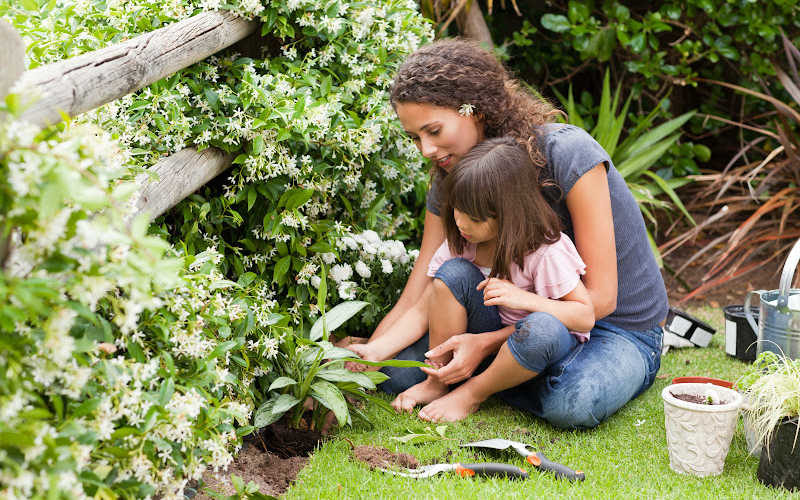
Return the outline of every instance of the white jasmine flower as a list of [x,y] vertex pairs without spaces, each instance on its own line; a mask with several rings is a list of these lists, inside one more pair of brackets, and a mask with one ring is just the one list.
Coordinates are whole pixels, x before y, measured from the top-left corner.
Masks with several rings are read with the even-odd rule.
[[371,272],[368,266],[362,261],[358,260],[355,265],[355,270],[357,274],[363,278],[368,278],[371,276]]
[[474,107],[472,104],[466,103],[462,104],[459,108],[458,113],[463,116],[470,116],[472,115],[474,111]]
[[346,263],[335,265],[331,268],[330,273],[331,278],[337,283],[342,283],[342,282],[350,279],[352,275],[352,269],[350,265]]
[[326,252],[328,253],[324,253],[320,254],[320,255],[322,259],[325,264],[331,264],[335,261],[336,257],[334,253]]

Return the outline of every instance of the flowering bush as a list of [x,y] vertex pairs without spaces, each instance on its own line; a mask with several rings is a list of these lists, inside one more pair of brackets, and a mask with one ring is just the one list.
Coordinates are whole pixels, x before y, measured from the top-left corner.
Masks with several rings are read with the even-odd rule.
[[[0,276],[0,495],[10,498],[42,497],[54,490],[69,496],[178,497],[186,483],[208,467],[226,467],[251,422],[253,409],[266,403],[271,382],[282,375],[279,352],[294,360],[322,304],[358,297],[374,303],[354,329],[368,329],[398,292],[416,255],[397,240],[415,236],[426,180],[418,154],[394,121],[385,95],[396,63],[432,35],[411,1],[350,2],[270,1],[76,1],[0,0],[0,15],[13,23],[27,42],[30,68],[94,50],[209,9],[226,8],[261,21],[270,46],[259,58],[242,56],[233,48],[75,120],[79,123],[39,133],[11,119],[0,123],[0,236],[11,235],[12,250]],[[160,158],[192,145],[217,147],[237,154],[231,174],[207,186],[150,227],[146,218],[131,218],[138,184],[129,181]],[[327,298],[317,289],[324,269],[333,285]],[[0,113],[17,111],[20,96],[10,95]]]

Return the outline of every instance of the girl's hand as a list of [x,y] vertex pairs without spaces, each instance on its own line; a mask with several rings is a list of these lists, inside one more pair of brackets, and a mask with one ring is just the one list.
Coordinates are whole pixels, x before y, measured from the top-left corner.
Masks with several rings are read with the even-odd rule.
[[532,310],[531,305],[531,301],[533,294],[516,286],[510,281],[497,278],[487,278],[479,283],[476,288],[484,291],[484,305],[489,306],[503,306],[512,309],[517,309]]
[[466,333],[451,337],[443,343],[424,354],[430,359],[435,359],[452,353],[452,361],[438,369],[423,367],[419,368],[426,374],[436,378],[446,384],[453,384],[468,379],[486,356],[485,349],[480,335]]

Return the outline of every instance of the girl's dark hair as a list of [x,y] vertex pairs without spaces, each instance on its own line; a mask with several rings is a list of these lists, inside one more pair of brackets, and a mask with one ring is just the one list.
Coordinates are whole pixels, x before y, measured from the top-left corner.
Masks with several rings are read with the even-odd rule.
[[511,265],[516,264],[522,269],[525,256],[543,245],[555,243],[560,237],[561,224],[557,215],[545,199],[539,187],[536,170],[531,163],[529,156],[513,137],[501,137],[486,140],[477,145],[459,161],[444,179],[442,211],[447,240],[452,252],[457,255],[463,253],[466,243],[456,225],[453,209],[457,209],[469,216],[484,221],[490,217],[496,219],[498,227],[497,247],[490,277],[510,278]]
[[[410,55],[400,67],[394,79],[390,97],[393,107],[400,103],[426,103],[458,110],[464,104],[471,104],[474,112],[484,123],[484,138],[507,136],[512,137],[525,147],[532,163],[538,167],[544,166],[546,161],[537,143],[537,128],[545,123],[553,122],[560,112],[547,100],[524,89],[494,55],[480,47],[476,42],[461,39],[444,39],[422,47]],[[447,173],[435,172],[440,179]]]

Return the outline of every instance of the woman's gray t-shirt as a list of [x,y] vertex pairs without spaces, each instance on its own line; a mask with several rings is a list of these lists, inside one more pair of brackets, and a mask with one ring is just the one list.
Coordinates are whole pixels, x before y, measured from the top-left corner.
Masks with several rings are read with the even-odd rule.
[[[640,209],[621,175],[616,169],[606,151],[583,129],[571,125],[557,124],[548,124],[541,127],[539,143],[547,161],[543,177],[553,180],[558,187],[543,188],[543,192],[564,225],[564,231],[574,242],[574,231],[566,204],[566,196],[580,177],[600,163],[605,163],[607,168],[616,246],[618,283],[617,306],[614,312],[602,319],[627,330],[644,331],[655,327],[667,316],[668,302],[665,286],[651,248]],[[435,182],[427,196],[426,205],[429,211],[439,216],[439,197]]]

